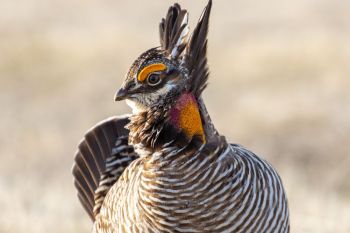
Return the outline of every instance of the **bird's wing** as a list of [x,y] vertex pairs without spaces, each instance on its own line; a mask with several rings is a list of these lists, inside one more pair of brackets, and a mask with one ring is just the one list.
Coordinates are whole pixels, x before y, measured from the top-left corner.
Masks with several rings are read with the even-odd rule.
[[128,117],[111,117],[99,123],[88,131],[80,143],[77,150],[73,167],[74,184],[78,192],[78,197],[82,205],[93,221],[99,212],[104,199],[109,189],[117,180],[127,166],[138,157],[134,151],[133,147],[128,144],[128,136],[129,132],[124,127],[129,121]]

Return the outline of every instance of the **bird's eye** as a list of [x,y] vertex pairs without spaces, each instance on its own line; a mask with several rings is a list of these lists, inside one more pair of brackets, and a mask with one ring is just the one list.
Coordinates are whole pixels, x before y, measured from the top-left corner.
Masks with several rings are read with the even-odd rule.
[[159,74],[152,73],[154,74],[150,74],[147,79],[148,84],[152,86],[154,86],[160,83],[161,79],[160,80]]

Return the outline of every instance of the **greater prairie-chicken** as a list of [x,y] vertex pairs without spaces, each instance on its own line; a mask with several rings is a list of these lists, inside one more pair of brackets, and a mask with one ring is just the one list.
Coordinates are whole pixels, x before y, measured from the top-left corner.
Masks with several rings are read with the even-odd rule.
[[205,88],[208,77],[207,56],[206,58],[208,23],[212,2],[210,0],[190,38],[188,40],[188,13],[175,3],[160,24],[160,47],[153,48],[143,53],[132,65],[122,86],[116,94],[115,100],[126,100],[134,112],[129,116],[110,118],[98,124],[89,131],[79,145],[73,169],[74,181],[81,203],[94,222],[93,232],[203,232],[282,233],[289,232],[289,215],[287,201],[280,177],[270,164],[239,145],[229,143],[215,129],[206,110],[201,94]]

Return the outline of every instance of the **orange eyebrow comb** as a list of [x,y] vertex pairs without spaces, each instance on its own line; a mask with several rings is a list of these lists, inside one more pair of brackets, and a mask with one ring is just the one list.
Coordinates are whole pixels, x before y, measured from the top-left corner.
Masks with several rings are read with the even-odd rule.
[[167,69],[167,66],[165,64],[161,63],[156,63],[148,66],[144,67],[138,75],[137,80],[138,78],[138,81],[142,82],[147,78],[150,73],[157,71],[162,71]]

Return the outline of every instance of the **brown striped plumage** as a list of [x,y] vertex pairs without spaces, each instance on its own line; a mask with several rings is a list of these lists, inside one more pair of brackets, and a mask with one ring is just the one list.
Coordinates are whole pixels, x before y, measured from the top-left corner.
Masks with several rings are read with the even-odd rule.
[[[186,39],[188,31],[187,12],[177,4],[170,8],[166,18],[161,21],[160,28],[161,47],[149,50],[140,56],[132,66],[122,87],[116,95],[117,100],[127,99],[134,110],[130,117],[110,118],[91,129],[80,144],[76,157],[73,172],[79,199],[94,222],[93,233],[119,232],[180,232],[285,233],[289,232],[289,216],[287,200],[280,178],[271,165],[248,150],[236,144],[227,143],[226,139],[218,134],[211,121],[201,96],[207,82],[208,72],[206,53],[208,25],[211,6],[210,0],[190,39]],[[142,79],[137,75],[142,71]]]

